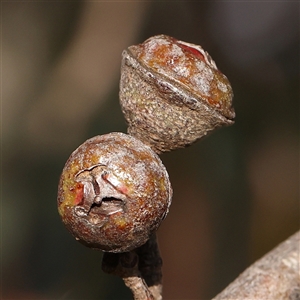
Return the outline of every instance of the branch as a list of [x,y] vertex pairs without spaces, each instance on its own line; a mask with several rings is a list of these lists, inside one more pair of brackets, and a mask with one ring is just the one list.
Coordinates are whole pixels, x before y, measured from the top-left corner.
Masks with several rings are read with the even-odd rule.
[[139,269],[149,289],[155,300],[162,300],[162,258],[161,258],[157,241],[156,234],[153,234],[149,240],[143,245],[136,250],[139,256]]
[[285,241],[280,244],[275,248],[260,259],[243,272],[240,276],[212,300],[237,299],[261,300],[278,299],[286,299],[293,300],[300,299],[300,230]]
[[107,273],[116,275],[122,278],[125,284],[132,292],[135,300],[162,300],[162,271],[161,273],[162,261],[160,255],[156,238],[156,234],[153,234],[149,240],[145,244],[130,252],[118,253],[113,253],[105,252],[102,261],[102,270]]

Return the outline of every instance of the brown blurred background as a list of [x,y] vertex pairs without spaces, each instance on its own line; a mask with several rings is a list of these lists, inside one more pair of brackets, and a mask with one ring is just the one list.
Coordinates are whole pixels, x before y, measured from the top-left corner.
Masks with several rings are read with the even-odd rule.
[[219,292],[250,264],[299,229],[299,14],[299,2],[199,2],[138,1],[100,2],[1,2],[2,32],[2,115],[1,235],[2,266],[0,299],[130,299],[131,295],[120,279],[101,272],[101,253],[86,248],[75,241],[63,226],[57,212],[56,203],[57,182],[66,159],[77,146],[92,136],[113,131],[127,131],[118,102],[118,86],[122,50],[130,45],[142,42],[152,35],[164,33],[185,41],[202,45],[210,54],[231,82],[235,93],[234,104],[237,116],[235,125],[218,131],[189,148],[165,154],[162,158],[169,172],[174,191],[173,203],[169,215],[160,228],[158,235],[164,262],[164,299],[209,299]]

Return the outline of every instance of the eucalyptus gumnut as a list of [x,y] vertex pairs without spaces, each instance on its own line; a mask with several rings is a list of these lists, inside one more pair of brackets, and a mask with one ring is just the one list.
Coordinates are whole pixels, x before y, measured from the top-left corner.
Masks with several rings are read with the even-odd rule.
[[58,209],[63,222],[76,239],[87,246],[109,252],[126,252],[143,245],[157,229],[168,212],[171,201],[172,191],[167,171],[156,153],[149,147],[134,137],[121,133],[111,133],[106,135],[96,136],[86,141],[73,152],[67,161],[61,175],[58,192]]
[[232,105],[233,92],[230,83],[225,75],[221,73],[208,53],[199,46],[181,41],[165,35],[158,35],[148,39],[142,44],[131,46],[123,52],[122,57],[120,88],[120,101],[123,113],[129,125],[128,132],[144,142],[150,145],[152,149],[158,153],[187,146],[204,136],[215,128],[232,124],[235,114]]

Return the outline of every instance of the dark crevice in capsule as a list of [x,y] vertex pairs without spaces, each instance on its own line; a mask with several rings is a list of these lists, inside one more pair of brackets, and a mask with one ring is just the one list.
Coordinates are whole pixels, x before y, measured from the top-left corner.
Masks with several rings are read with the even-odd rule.
[[105,197],[100,201],[102,202],[93,203],[90,209],[90,213],[102,215],[110,215],[119,212],[124,212],[125,205],[123,201],[120,199],[119,199],[112,197]]
[[99,195],[100,193],[100,187],[98,183],[94,177],[93,176],[92,184],[96,195]]
[[124,202],[120,199],[112,197],[104,197],[102,200],[102,202],[109,202],[118,203],[120,204]]

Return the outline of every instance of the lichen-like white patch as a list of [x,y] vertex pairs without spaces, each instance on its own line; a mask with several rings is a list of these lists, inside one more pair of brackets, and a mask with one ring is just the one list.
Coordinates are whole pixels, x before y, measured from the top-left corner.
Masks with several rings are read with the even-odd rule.
[[203,76],[206,77],[207,80],[212,81],[214,77],[214,74],[212,70],[206,66],[205,67],[202,72]]
[[170,55],[177,58],[178,57],[182,57],[184,54],[182,50],[178,45],[174,44],[173,44],[171,48]]
[[197,90],[198,90],[204,95],[209,96],[210,88],[210,81],[201,74],[198,74],[192,78],[192,80],[195,84],[197,86]]
[[187,68],[184,62],[183,60],[183,62],[179,62],[175,65],[174,65],[173,69],[176,74],[180,76],[184,77],[188,78],[186,77],[190,76],[190,72],[189,68]]
[[166,39],[157,38],[159,39],[152,39],[148,40],[145,44],[145,54],[144,60],[147,61],[153,58],[153,52],[155,52],[159,46],[164,45],[169,45],[170,43],[171,42],[164,40]]
[[[128,181],[133,182],[133,179],[130,173],[125,171],[121,168],[114,166],[113,168],[113,172],[120,184],[120,180],[123,181]],[[123,155],[119,155],[116,159],[120,159],[122,161],[124,156]],[[118,186],[117,182],[115,182],[116,186]],[[109,180],[111,180],[111,177],[109,177]]]
[[202,61],[196,61],[196,67],[200,73],[201,72],[202,72],[205,67],[205,63]]
[[[197,73],[193,76],[191,77],[191,81],[196,85],[197,89],[201,93],[204,95],[208,96],[210,95],[211,85],[211,81],[213,80],[214,76],[213,71],[208,67],[205,64],[203,65],[202,66],[200,62],[199,63],[197,66],[199,73]],[[199,69],[200,67],[201,71]]]
[[227,84],[222,83],[224,82],[218,81],[217,85],[218,89],[225,93],[227,93],[228,89],[226,85]]

